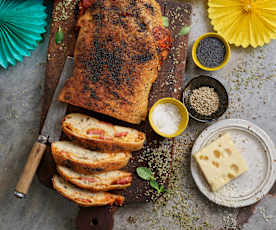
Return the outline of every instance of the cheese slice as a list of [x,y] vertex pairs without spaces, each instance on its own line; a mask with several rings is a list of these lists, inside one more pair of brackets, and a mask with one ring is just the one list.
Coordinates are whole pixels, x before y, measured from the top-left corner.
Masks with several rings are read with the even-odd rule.
[[196,161],[210,186],[212,191],[217,191],[232,180],[248,170],[246,163],[242,157],[242,156],[228,134],[226,133],[213,142],[208,145],[195,154],[193,155]]

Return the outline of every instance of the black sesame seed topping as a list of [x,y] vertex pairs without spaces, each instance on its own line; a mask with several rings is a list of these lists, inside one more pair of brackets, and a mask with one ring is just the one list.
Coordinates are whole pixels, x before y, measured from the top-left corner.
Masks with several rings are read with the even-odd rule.
[[146,24],[142,22],[139,22],[138,24],[140,28],[138,31],[140,32],[144,32],[146,29]]
[[138,55],[134,55],[132,56],[132,60],[138,62],[136,63],[141,64],[147,62],[152,59],[153,55],[154,54],[148,53],[143,53],[145,54]]
[[151,11],[152,15],[154,15],[154,9],[152,5],[147,3],[145,3],[144,6]]
[[95,91],[91,89],[90,92],[90,98],[97,99],[98,99],[98,98]]
[[130,3],[128,3],[132,6],[136,6],[136,0],[130,0]]
[[199,42],[199,43],[196,50],[196,54],[199,61],[203,66],[211,68],[219,66],[224,60],[225,58],[226,51],[224,43],[222,41],[215,37],[208,37],[203,39]]

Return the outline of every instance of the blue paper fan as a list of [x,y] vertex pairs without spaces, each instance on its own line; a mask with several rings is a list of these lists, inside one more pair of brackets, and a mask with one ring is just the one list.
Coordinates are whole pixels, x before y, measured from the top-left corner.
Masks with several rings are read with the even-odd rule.
[[15,65],[17,61],[21,62],[24,56],[30,56],[30,51],[34,50],[38,46],[38,42],[43,39],[41,35],[45,32],[46,21],[47,15],[45,11],[46,7],[43,5],[43,1],[33,0],[0,0],[0,65],[6,69],[9,64]]

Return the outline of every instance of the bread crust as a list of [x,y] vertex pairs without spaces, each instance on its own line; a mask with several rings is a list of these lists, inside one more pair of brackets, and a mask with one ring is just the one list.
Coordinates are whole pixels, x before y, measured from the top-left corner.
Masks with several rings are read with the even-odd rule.
[[[136,130],[137,134],[139,140],[135,142],[125,142],[119,139],[114,138],[111,140],[106,140],[93,137],[94,136],[84,135],[80,134],[74,126],[65,120],[69,117],[73,115],[72,114],[68,114],[64,119],[62,123],[62,129],[63,131],[69,139],[73,142],[77,144],[93,150],[99,150],[107,152],[133,151],[137,151],[141,149],[142,149],[144,143],[146,138],[145,134],[141,132]],[[107,125],[115,127],[111,124],[106,123],[108,124]]]
[[[99,181],[88,183],[81,183],[80,179],[83,177],[80,173],[78,176],[70,175],[61,167],[57,165],[57,170],[59,174],[60,175],[67,181],[81,188],[83,188],[89,190],[93,192],[107,191],[111,190],[124,189],[130,186],[131,184],[132,178],[131,173],[122,171],[119,171],[123,174],[120,176],[118,176],[111,181],[105,182],[107,181]],[[130,179],[129,183],[125,184],[111,184],[115,181],[119,181],[129,177]],[[84,177],[89,179],[94,177],[92,176],[98,176],[96,175],[100,173],[95,173],[88,176]]]
[[[70,200],[81,206],[86,207],[100,206],[109,205],[113,205],[113,204],[121,206],[123,203],[125,199],[122,195],[117,195],[105,192],[101,192],[101,194],[104,194],[104,198],[99,199],[95,199],[98,197],[89,196],[89,194],[81,194],[82,191],[74,186],[66,182],[58,176],[56,174],[52,179],[53,186],[55,190],[59,192],[61,195]],[[62,180],[64,184],[71,189],[76,189],[75,193],[76,197],[74,197],[68,194],[65,189],[58,185],[58,181],[56,180]],[[97,193],[93,194],[97,196]]]
[[143,147],[144,141],[142,141],[139,143],[123,143],[112,141],[106,141],[93,138],[88,138],[90,139],[75,134],[71,130],[66,127],[62,127],[63,131],[69,139],[73,142],[77,144],[93,150],[101,150],[107,152],[111,152],[130,151],[135,151],[139,150]]
[[130,123],[137,124],[146,119],[148,108],[148,98],[152,84],[157,78],[163,57],[163,48],[167,49],[166,40],[170,43],[169,33],[162,23],[162,16],[160,7],[155,1],[151,0],[130,1],[120,0],[113,1],[109,0],[99,0],[93,2],[92,6],[86,10],[84,14],[79,19],[77,24],[80,28],[78,39],[76,43],[74,54],[75,64],[73,77],[68,79],[59,96],[59,100],[80,107],[111,116]]
[[125,167],[128,163],[131,157],[131,153],[129,152],[123,152],[125,156],[119,159],[113,159],[116,154],[117,153],[107,153],[105,154],[110,154],[110,159],[106,159],[100,162],[94,162],[91,160],[79,159],[75,159],[71,157],[72,153],[65,151],[61,151],[57,148],[55,147],[55,143],[52,143],[51,148],[53,157],[57,165],[60,165],[65,166],[73,170],[74,171],[84,174],[88,174],[105,171],[110,171],[119,169]]

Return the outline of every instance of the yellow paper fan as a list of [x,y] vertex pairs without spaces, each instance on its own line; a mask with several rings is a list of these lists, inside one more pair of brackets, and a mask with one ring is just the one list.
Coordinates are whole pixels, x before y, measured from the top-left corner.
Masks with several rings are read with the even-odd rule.
[[208,3],[209,8],[208,11],[209,17],[213,26],[215,31],[216,31],[225,38],[228,42],[237,46],[241,46],[245,48],[250,45],[255,48],[258,46],[262,46],[266,43],[269,43],[270,39],[276,39],[276,0],[209,0]]

